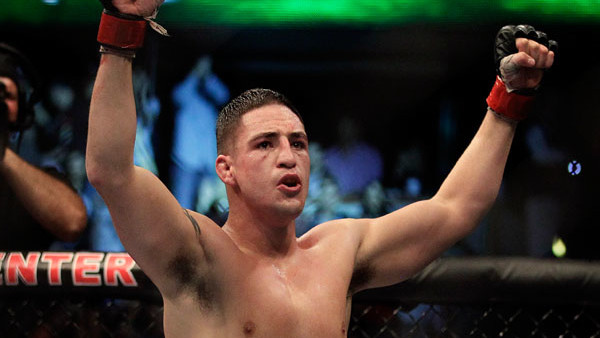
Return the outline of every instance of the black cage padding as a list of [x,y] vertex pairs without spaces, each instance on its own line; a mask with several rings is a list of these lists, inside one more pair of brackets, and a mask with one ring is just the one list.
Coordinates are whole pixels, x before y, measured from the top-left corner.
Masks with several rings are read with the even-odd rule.
[[356,296],[355,300],[367,299],[375,301],[446,303],[508,302],[531,303],[600,303],[600,263],[571,260],[525,258],[500,258],[478,257],[470,258],[458,257],[456,258],[443,258],[433,262],[420,273],[407,281],[388,287],[364,291]]

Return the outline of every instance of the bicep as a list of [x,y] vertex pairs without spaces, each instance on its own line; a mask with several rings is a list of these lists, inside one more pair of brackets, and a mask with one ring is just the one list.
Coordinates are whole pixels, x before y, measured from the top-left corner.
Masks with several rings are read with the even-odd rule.
[[[207,227],[211,221],[207,218],[193,218],[182,208],[174,197],[159,179],[150,172],[142,168],[136,167],[131,176],[122,184],[117,187],[104,189],[99,191],[107,204],[115,227],[121,241],[125,248],[143,270],[161,290],[168,288],[175,282],[168,279],[174,275],[166,273],[175,258],[184,254],[202,258],[204,253],[201,243],[202,229]],[[195,225],[192,220],[196,221]]]
[[363,223],[362,239],[357,256],[357,268],[368,269],[372,278],[362,288],[378,287],[398,283],[410,277],[440,255],[459,238],[458,229],[454,229],[454,224],[458,222],[456,216],[447,205],[435,199],[416,202],[394,212],[381,217],[369,220]]

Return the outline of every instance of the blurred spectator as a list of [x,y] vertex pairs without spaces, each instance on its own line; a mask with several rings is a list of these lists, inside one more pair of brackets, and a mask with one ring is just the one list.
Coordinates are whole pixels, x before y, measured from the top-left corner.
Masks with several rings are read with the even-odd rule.
[[374,147],[367,143],[363,139],[362,130],[356,120],[348,116],[342,116],[339,122],[337,143],[325,151],[325,166],[335,180],[339,188],[340,193],[346,200],[355,199],[360,195],[367,186],[373,182],[381,179],[383,175],[383,161],[380,152]]
[[342,202],[338,187],[325,167],[324,154],[322,146],[316,142],[311,142],[309,148],[309,152],[311,160],[310,167],[310,179],[308,195],[303,211],[296,221],[296,233],[299,237],[316,225],[326,221],[338,218],[337,209],[338,205]]
[[398,153],[394,165],[392,178],[394,185],[401,189],[402,198],[412,201],[415,201],[422,198],[423,193],[422,188],[422,181],[421,177],[425,169],[422,149],[415,144],[407,149]]
[[33,124],[35,117],[34,105],[40,100],[40,83],[36,73],[27,59],[19,51],[8,45],[0,44],[0,135],[1,139],[0,150],[0,229],[0,250],[47,250],[54,241],[75,242],[86,227],[86,211],[83,202],[65,175],[54,166],[43,165],[39,167],[22,158],[19,154],[23,135]]
[[362,203],[364,210],[362,217],[372,218],[378,216],[387,212],[386,208],[387,200],[386,194],[383,185],[378,181],[374,181],[366,188],[362,196]]
[[226,103],[229,98],[229,92],[226,86],[212,71],[212,61],[210,57],[203,55],[197,62],[186,78],[173,89],[173,99],[176,107],[172,156],[172,162],[170,170],[171,190],[182,206],[206,214],[219,224],[223,224],[218,219],[220,214],[228,208],[224,186],[215,174],[216,146],[216,117],[221,106]]
[[296,235],[301,235],[316,225],[330,220],[349,217],[356,218],[369,217],[379,211],[384,210],[387,203],[387,198],[380,180],[383,174],[383,162],[379,151],[375,148],[363,141],[360,128],[354,119],[346,116],[341,119],[338,128],[338,137],[337,142],[332,148],[324,149],[318,142],[311,142],[309,148],[311,163],[311,170],[309,191],[304,210],[296,222]]
[[32,160],[41,165],[63,168],[69,180],[78,192],[82,191],[86,178],[83,152],[78,150],[75,145],[74,120],[77,114],[82,114],[75,105],[77,95],[70,79],[55,80],[49,84],[49,88],[42,103],[35,112],[35,133],[26,133],[23,142],[24,146],[21,153],[25,159],[30,155]]

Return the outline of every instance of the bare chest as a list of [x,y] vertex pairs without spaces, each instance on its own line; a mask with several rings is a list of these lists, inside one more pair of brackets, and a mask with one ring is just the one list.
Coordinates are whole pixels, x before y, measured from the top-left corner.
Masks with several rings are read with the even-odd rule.
[[244,274],[240,274],[230,286],[226,301],[225,311],[231,320],[232,329],[239,331],[241,337],[346,337],[347,321],[351,300],[347,297],[350,275],[338,267],[321,264],[310,264],[302,265],[297,268],[265,264],[258,266]]
[[348,289],[352,278],[355,254],[351,245],[342,245],[339,240],[333,245],[322,244],[305,250],[300,249],[294,254],[278,260],[239,254],[220,254],[218,264],[196,275],[177,298],[165,301],[165,330],[168,337],[243,337],[325,338],[346,337],[351,305]]

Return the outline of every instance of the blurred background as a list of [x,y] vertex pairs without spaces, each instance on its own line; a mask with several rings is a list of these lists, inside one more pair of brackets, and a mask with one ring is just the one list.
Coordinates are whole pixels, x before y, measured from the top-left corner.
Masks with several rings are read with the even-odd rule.
[[[170,187],[183,206],[207,213],[221,224],[226,218],[227,206],[223,188],[214,175],[214,117],[223,104],[246,89],[257,87],[272,88],[288,96],[303,115],[311,143],[312,169],[310,193],[305,211],[298,220],[298,236],[324,220],[343,217],[373,217],[433,195],[476,131],[486,111],[485,99],[494,81],[493,43],[495,34],[502,25],[529,23],[560,44],[555,66],[547,74],[530,118],[520,123],[497,203],[471,236],[457,244],[447,255],[476,255],[560,257],[594,260],[600,257],[598,189],[600,160],[600,118],[598,101],[600,65],[596,47],[600,40],[600,0],[561,1],[549,0],[509,1],[303,0],[170,0],[162,6],[157,20],[172,36],[167,38],[148,30],[145,45],[136,58],[134,81],[138,111],[137,163],[154,171]],[[31,58],[43,81],[45,96],[36,113],[37,122],[21,154],[34,160],[57,161],[86,200],[90,223],[89,232],[79,247],[100,250],[119,250],[105,207],[84,176],[86,126],[91,88],[99,58],[96,36],[101,9],[99,1],[53,0],[4,0],[0,8],[0,40],[18,48]]]

